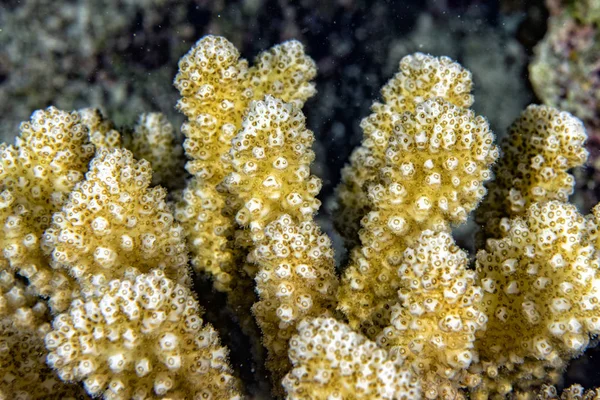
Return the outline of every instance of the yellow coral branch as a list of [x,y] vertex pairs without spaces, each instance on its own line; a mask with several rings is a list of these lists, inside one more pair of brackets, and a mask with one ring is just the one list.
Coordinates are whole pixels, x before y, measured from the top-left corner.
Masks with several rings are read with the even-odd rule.
[[460,223],[465,221],[469,212],[475,208],[486,192],[482,183],[491,177],[490,168],[498,154],[486,120],[469,110],[457,107],[440,98],[425,101],[416,106],[414,114],[408,112],[397,116],[397,122],[385,150],[385,163],[366,190],[371,210],[362,220],[363,229],[360,233],[361,247],[353,250],[349,266],[344,275],[338,297],[340,302],[339,307],[347,316],[353,329],[362,328],[373,338],[384,326],[389,324],[389,309],[396,301],[396,292],[399,287],[399,278],[396,272],[399,259],[406,248],[415,241],[423,230],[448,231],[450,223]]
[[351,155],[350,164],[342,170],[342,182],[337,189],[338,207],[335,220],[337,229],[347,241],[347,247],[351,248],[359,244],[358,237],[361,219],[372,209],[365,190],[368,183],[377,177],[377,171],[385,165],[385,153],[389,140],[393,135],[402,113],[407,112],[414,112],[418,104],[428,99],[441,98],[460,108],[469,108],[473,102],[473,97],[470,93],[472,85],[471,73],[447,57],[435,57],[421,53],[404,56],[399,65],[399,71],[382,89],[383,103],[375,102],[371,108],[373,113],[361,121],[361,127],[364,135],[362,143]]
[[574,187],[574,178],[567,171],[586,162],[588,153],[584,146],[587,136],[582,122],[570,114],[548,106],[530,105],[512,125],[507,136],[502,143],[503,155],[494,169],[496,179],[488,184],[489,193],[477,211],[475,220],[484,227],[483,233],[486,238],[499,238],[505,230],[501,219],[524,215],[526,209],[534,203],[555,200],[566,202]]
[[241,207],[236,214],[236,221],[240,226],[249,228],[252,245],[249,261],[257,265],[256,283],[260,301],[252,308],[263,333],[263,341],[269,352],[268,364],[277,382],[290,368],[287,356],[288,341],[301,318],[329,315],[335,307],[335,292],[337,287],[331,243],[311,218],[321,204],[315,197],[321,186],[320,180],[310,174],[309,166],[315,155],[310,148],[314,138],[312,132],[305,128],[305,118],[301,111],[291,104],[266,95],[265,100],[252,102],[239,133],[232,141],[231,156],[234,171],[225,178],[224,186],[241,201]]
[[59,311],[65,308],[70,301],[74,288],[72,280],[68,275],[52,270],[40,249],[40,242],[43,231],[49,226],[52,213],[60,208],[77,182],[82,179],[88,163],[94,152],[94,146],[89,142],[87,130],[76,112],[68,113],[49,106],[49,109],[36,111],[29,122],[22,123],[14,146],[0,145],[0,223],[2,227],[0,238],[0,248],[4,249],[0,257],[0,269],[13,271],[28,279],[29,284],[36,294],[50,298],[50,307]]

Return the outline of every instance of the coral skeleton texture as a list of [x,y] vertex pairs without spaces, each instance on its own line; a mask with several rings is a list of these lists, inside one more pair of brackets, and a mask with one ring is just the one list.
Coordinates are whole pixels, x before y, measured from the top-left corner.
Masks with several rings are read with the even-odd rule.
[[476,212],[476,219],[484,228],[485,238],[500,237],[504,232],[502,219],[524,215],[526,209],[533,204],[554,200],[565,202],[573,192],[575,181],[573,176],[567,172],[586,163],[588,153],[583,145],[587,137],[585,129],[581,121],[570,114],[547,106],[530,105],[511,126],[508,135],[502,143],[503,156],[494,167],[495,180],[488,184],[489,193]]
[[82,381],[88,393],[93,396],[103,395],[103,399],[160,398],[167,396],[173,399],[204,398],[239,399],[227,360],[227,350],[220,346],[218,335],[210,325],[203,326],[199,306],[189,289],[168,279],[163,272],[156,270],[148,274],[137,274],[135,278],[112,280],[87,300],[74,300],[67,313],[57,315],[53,322],[53,330],[46,335],[45,341],[49,354],[47,358],[48,365],[56,369],[60,378],[66,381]]
[[286,42],[260,54],[255,61],[255,66],[249,68],[246,60],[240,58],[238,50],[225,37],[205,36],[179,61],[179,71],[174,82],[181,95],[177,107],[188,119],[181,128],[185,137],[184,148],[189,160],[186,167],[194,178],[189,182],[177,207],[176,215],[186,230],[194,268],[214,276],[215,288],[221,291],[231,291],[244,276],[238,264],[243,263],[243,257],[233,245],[234,221],[230,212],[224,214],[229,202],[235,201],[217,187],[233,167],[229,159],[231,141],[241,127],[242,119],[251,101],[263,98],[267,93],[300,106],[315,93],[314,84],[309,82],[316,74],[316,67],[311,59],[304,54],[303,46],[297,41]]
[[[363,120],[364,141],[352,155],[337,192],[336,224],[349,249],[348,265],[337,274],[332,242],[315,220],[322,181],[312,173],[314,133],[308,129],[302,107],[315,91],[316,65],[298,41],[288,41],[259,54],[251,68],[227,39],[211,35],[201,38],[181,60],[174,84],[181,96],[176,108],[187,118],[180,131],[186,139],[180,148],[176,131],[162,114],[143,114],[134,128],[118,128],[95,108],[66,112],[52,107],[34,112],[29,122],[23,122],[14,145],[0,144],[0,399],[240,399],[254,395],[244,384],[216,330],[205,319],[201,293],[194,292],[194,280],[204,279],[227,298],[227,309],[251,345],[243,351],[265,366],[274,397],[292,399],[595,399],[599,392],[574,385],[558,396],[556,388],[569,361],[596,343],[592,338],[600,332],[600,204],[586,217],[568,202],[575,183],[569,170],[587,162],[585,126],[571,114],[546,106],[530,105],[513,124],[500,152],[485,118],[472,112],[471,73],[449,58],[416,53],[402,58],[399,71],[382,90],[382,101],[373,103],[372,114]],[[474,258],[458,247],[450,229],[465,222],[475,209],[480,229]],[[191,177],[183,175],[183,152]]]
[[83,288],[123,277],[127,274],[143,273],[153,269],[163,270],[168,277],[184,285],[189,285],[188,261],[183,229],[177,224],[165,200],[166,190],[160,186],[150,187],[153,171],[146,160],[136,161],[130,151],[123,149],[99,149],[91,162],[85,179],[76,185],[61,210],[53,215],[52,223],[43,235],[42,246],[51,257],[51,264],[54,269],[65,269]]
[[[370,180],[362,185],[362,193],[349,192],[344,181],[339,194],[341,199],[355,196],[357,200],[366,196],[370,211],[361,219],[362,228],[359,233],[360,245],[352,249],[350,264],[343,275],[339,296],[339,308],[344,312],[353,328],[363,330],[373,339],[390,321],[390,309],[397,300],[396,292],[399,288],[398,264],[405,249],[416,241],[424,230],[449,231],[450,225],[465,222],[469,212],[473,210],[486,193],[483,183],[491,177],[490,167],[499,155],[486,120],[469,109],[459,107],[438,96],[421,102],[413,110],[400,113],[390,110],[385,128],[389,133],[384,147],[377,153],[373,152],[371,156],[378,167],[372,171]],[[451,71],[443,68],[430,72],[430,64],[423,63],[421,73],[429,79],[437,73],[440,79],[470,79],[469,74],[453,62]],[[468,85],[456,83],[466,105],[470,105],[470,95],[461,90],[470,88],[470,80]],[[404,85],[409,89],[422,86],[396,78],[391,84]],[[418,90],[414,89],[415,101],[421,97]],[[385,118],[377,111],[373,119]],[[365,135],[364,144],[371,139]]]

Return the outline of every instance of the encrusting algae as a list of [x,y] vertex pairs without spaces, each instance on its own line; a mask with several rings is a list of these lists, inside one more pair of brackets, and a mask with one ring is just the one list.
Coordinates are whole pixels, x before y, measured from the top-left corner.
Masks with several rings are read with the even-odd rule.
[[[600,330],[599,229],[600,204],[586,217],[567,201],[575,182],[568,170],[586,163],[585,128],[574,116],[547,106],[529,106],[511,128],[500,153],[486,119],[472,112],[471,73],[451,59],[417,53],[401,59],[399,73],[382,89],[382,100],[361,123],[365,137],[344,171],[338,193],[337,224],[350,250],[349,265],[337,276],[331,241],[314,220],[320,206],[321,179],[311,174],[314,134],[307,128],[302,106],[315,92],[316,66],[298,41],[288,41],[260,54],[251,68],[226,38],[205,35],[181,60],[174,84],[181,94],[177,107],[187,118],[181,129],[186,141],[180,148],[175,130],[161,113],[143,114],[134,129],[118,129],[96,109],[64,112],[52,107],[34,112],[29,122],[24,122],[14,145],[0,144],[0,217],[2,224],[0,264],[0,399],[90,398],[119,399],[241,399],[247,394],[215,329],[203,320],[203,309],[192,288],[194,274],[211,280],[214,289],[226,293],[229,307],[253,345],[249,352],[258,359],[263,346],[274,396],[291,400],[371,398],[392,399],[559,399],[555,387],[569,361],[583,353]],[[473,265],[452,238],[451,227],[464,223],[474,209],[481,228]],[[597,392],[572,385],[560,399],[597,398]],[[189,180],[181,171],[185,151]]]

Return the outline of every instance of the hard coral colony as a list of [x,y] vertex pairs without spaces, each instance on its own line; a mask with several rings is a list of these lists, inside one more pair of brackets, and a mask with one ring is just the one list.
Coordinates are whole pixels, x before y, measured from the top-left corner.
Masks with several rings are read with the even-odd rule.
[[[382,90],[383,101],[372,104],[373,113],[362,121],[364,140],[351,157],[338,190],[337,226],[350,250],[349,266],[337,278],[331,241],[314,220],[322,181],[311,173],[313,133],[307,129],[301,107],[315,92],[316,67],[299,42],[288,41],[260,54],[251,68],[232,44],[222,37],[205,36],[181,59],[175,85],[182,96],[177,106],[187,119],[182,128],[189,179],[170,204],[164,186],[176,186],[172,171],[182,160],[170,125],[161,114],[144,114],[133,131],[120,133],[96,109],[65,112],[52,107],[35,112],[22,126],[14,145],[0,145],[0,216],[2,223],[0,267],[0,399],[76,398],[133,399],[237,399],[247,395],[214,328],[202,319],[203,311],[192,288],[192,272],[210,277],[215,290],[223,292],[245,334],[263,340],[274,396],[291,399],[376,399],[558,398],[554,387],[570,359],[583,353],[600,329],[599,206],[587,217],[567,202],[575,182],[568,170],[587,161],[583,123],[568,113],[545,106],[529,106],[511,128],[500,155],[486,120],[472,111],[471,73],[450,59],[417,53],[403,58],[398,72]],[[454,241],[451,230],[474,210],[482,227],[474,266]],[[576,385],[563,393],[562,398],[582,398],[584,390]]]

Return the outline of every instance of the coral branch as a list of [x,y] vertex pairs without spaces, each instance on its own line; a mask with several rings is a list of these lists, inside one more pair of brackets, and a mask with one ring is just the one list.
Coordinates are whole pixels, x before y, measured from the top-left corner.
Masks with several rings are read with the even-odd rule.
[[248,68],[248,62],[240,57],[238,50],[224,38],[215,36],[205,36],[180,60],[179,71],[174,83],[181,94],[177,107],[189,120],[181,127],[186,139],[184,147],[190,160],[187,165],[188,171],[194,175],[177,206],[176,216],[183,225],[191,247],[193,265],[196,270],[210,274],[214,278],[216,290],[231,291],[245,287],[238,281],[248,279],[240,266],[245,253],[233,246],[234,221],[227,211],[232,209],[236,200],[217,190],[217,186],[232,169],[229,159],[231,140],[241,127],[242,119],[251,100],[262,99],[265,94],[272,94],[301,107],[306,99],[315,93],[314,84],[309,82],[316,74],[316,65],[304,52],[303,46],[298,41],[288,41],[260,54],[252,68]]
[[290,342],[290,359],[295,368],[283,379],[283,385],[287,392],[289,400],[365,398],[391,399],[415,399],[420,397],[420,383],[417,377],[404,367],[402,357],[390,354],[362,335],[355,332],[346,325],[331,318],[310,318],[302,321],[298,327],[298,334],[293,336]]
[[335,221],[337,228],[347,241],[347,248],[357,246],[361,219],[368,214],[372,207],[365,190],[368,183],[377,177],[377,171],[385,165],[385,154],[389,139],[393,136],[402,113],[407,112],[414,113],[417,105],[428,99],[441,98],[460,108],[469,108],[473,102],[473,97],[470,93],[472,85],[471,73],[447,57],[435,57],[419,53],[404,57],[400,62],[399,71],[382,89],[383,103],[375,102],[371,108],[373,112],[369,117],[363,119],[361,124],[364,134],[363,141],[350,157],[350,164],[342,170],[342,182],[337,190],[338,208]]
[[458,248],[449,234],[445,232],[424,231],[414,246],[407,248],[404,252],[396,274],[400,277],[400,288],[397,293],[401,302],[391,308],[391,325],[383,330],[377,339],[378,344],[392,353],[397,352],[404,358],[414,373],[421,378],[424,397],[430,399],[456,399],[460,388],[479,384],[479,379],[465,371],[477,357],[475,349],[475,334],[485,329],[487,317],[482,308],[481,302],[483,295],[482,287],[475,285],[476,277],[475,271],[467,269],[467,254]]
[[389,309],[396,301],[396,292],[399,287],[399,278],[396,272],[399,259],[406,248],[415,241],[423,230],[448,231],[450,223],[460,223],[465,221],[469,212],[475,208],[486,192],[482,183],[491,177],[490,167],[497,157],[498,151],[493,143],[493,136],[485,119],[468,110],[457,107],[439,98],[425,101],[417,106],[414,114],[407,112],[398,116],[393,135],[389,139],[385,152],[385,164],[367,188],[371,211],[363,218],[360,236],[362,248],[352,251],[350,264],[344,275],[339,295],[340,308],[347,316],[353,328],[368,331],[368,336],[373,337],[385,326],[389,324]]
[[65,270],[76,279],[84,292],[91,285],[145,272],[155,269],[163,270],[168,277],[184,285],[189,285],[188,257],[181,226],[177,224],[165,201],[166,191],[160,187],[149,188],[152,178],[152,170],[147,160],[136,161],[128,150],[122,149],[109,150],[101,148],[91,162],[85,180],[76,185],[62,209],[53,215],[52,224],[44,234],[42,245],[47,254],[52,255],[52,268]]
[[547,106],[530,105],[512,125],[506,139],[502,142],[503,155],[494,169],[496,179],[488,184],[489,193],[477,211],[475,220],[485,227],[483,231],[485,238],[500,238],[505,231],[501,219],[524,215],[526,209],[534,203],[555,200],[566,202],[574,187],[574,177],[567,172],[572,168],[583,165],[587,159],[588,153],[584,147],[586,133],[581,121],[570,114]]
[[238,197],[242,205],[235,218],[240,226],[249,228],[252,245],[249,261],[257,265],[256,283],[260,301],[252,308],[263,333],[263,341],[269,352],[268,365],[278,381],[290,368],[287,356],[288,341],[302,317],[316,317],[329,315],[335,309],[335,293],[337,288],[331,243],[311,218],[321,204],[315,197],[321,186],[320,180],[310,174],[309,164],[315,157],[310,147],[314,139],[312,132],[305,128],[305,118],[301,111],[292,104],[267,96],[264,100],[252,102],[239,133],[232,141],[231,157],[234,171],[225,178],[224,185],[230,193]]
[[534,368],[562,368],[564,361],[579,355],[588,345],[590,336],[600,333],[600,284],[599,267],[592,237],[588,234],[585,218],[579,214],[574,206],[556,201],[543,204],[533,204],[527,211],[524,217],[517,217],[508,223],[505,238],[488,240],[486,248],[477,254],[477,270],[479,274],[479,285],[484,288],[483,309],[489,317],[487,331],[478,338],[477,345],[484,368],[495,378],[500,368],[511,370],[525,361],[534,361],[530,374]]
[[14,271],[28,279],[29,284],[36,294],[50,298],[50,306],[56,310],[63,310],[70,301],[74,288],[72,280],[69,276],[52,270],[40,249],[40,241],[43,231],[49,226],[52,213],[60,208],[77,182],[82,179],[88,163],[94,152],[94,146],[89,143],[88,132],[76,112],[68,113],[49,106],[49,109],[36,111],[31,117],[31,121],[22,123],[20,127],[20,135],[13,146],[0,145],[0,221],[2,228],[0,243],[3,252],[0,256],[0,269]]
[[85,301],[75,300],[66,313],[57,316],[53,323],[53,330],[46,335],[45,342],[49,351],[48,364],[57,370],[60,377],[65,381],[82,381],[91,396],[101,396],[105,399],[127,399],[134,398],[159,399],[167,396],[174,399],[206,398],[225,399],[240,399],[239,395],[227,361],[227,350],[220,346],[218,335],[210,325],[205,325],[200,317],[200,307],[189,290],[167,278],[163,272],[155,270],[148,274],[140,274],[131,279],[113,280],[104,288],[95,291],[101,295],[95,295]]

